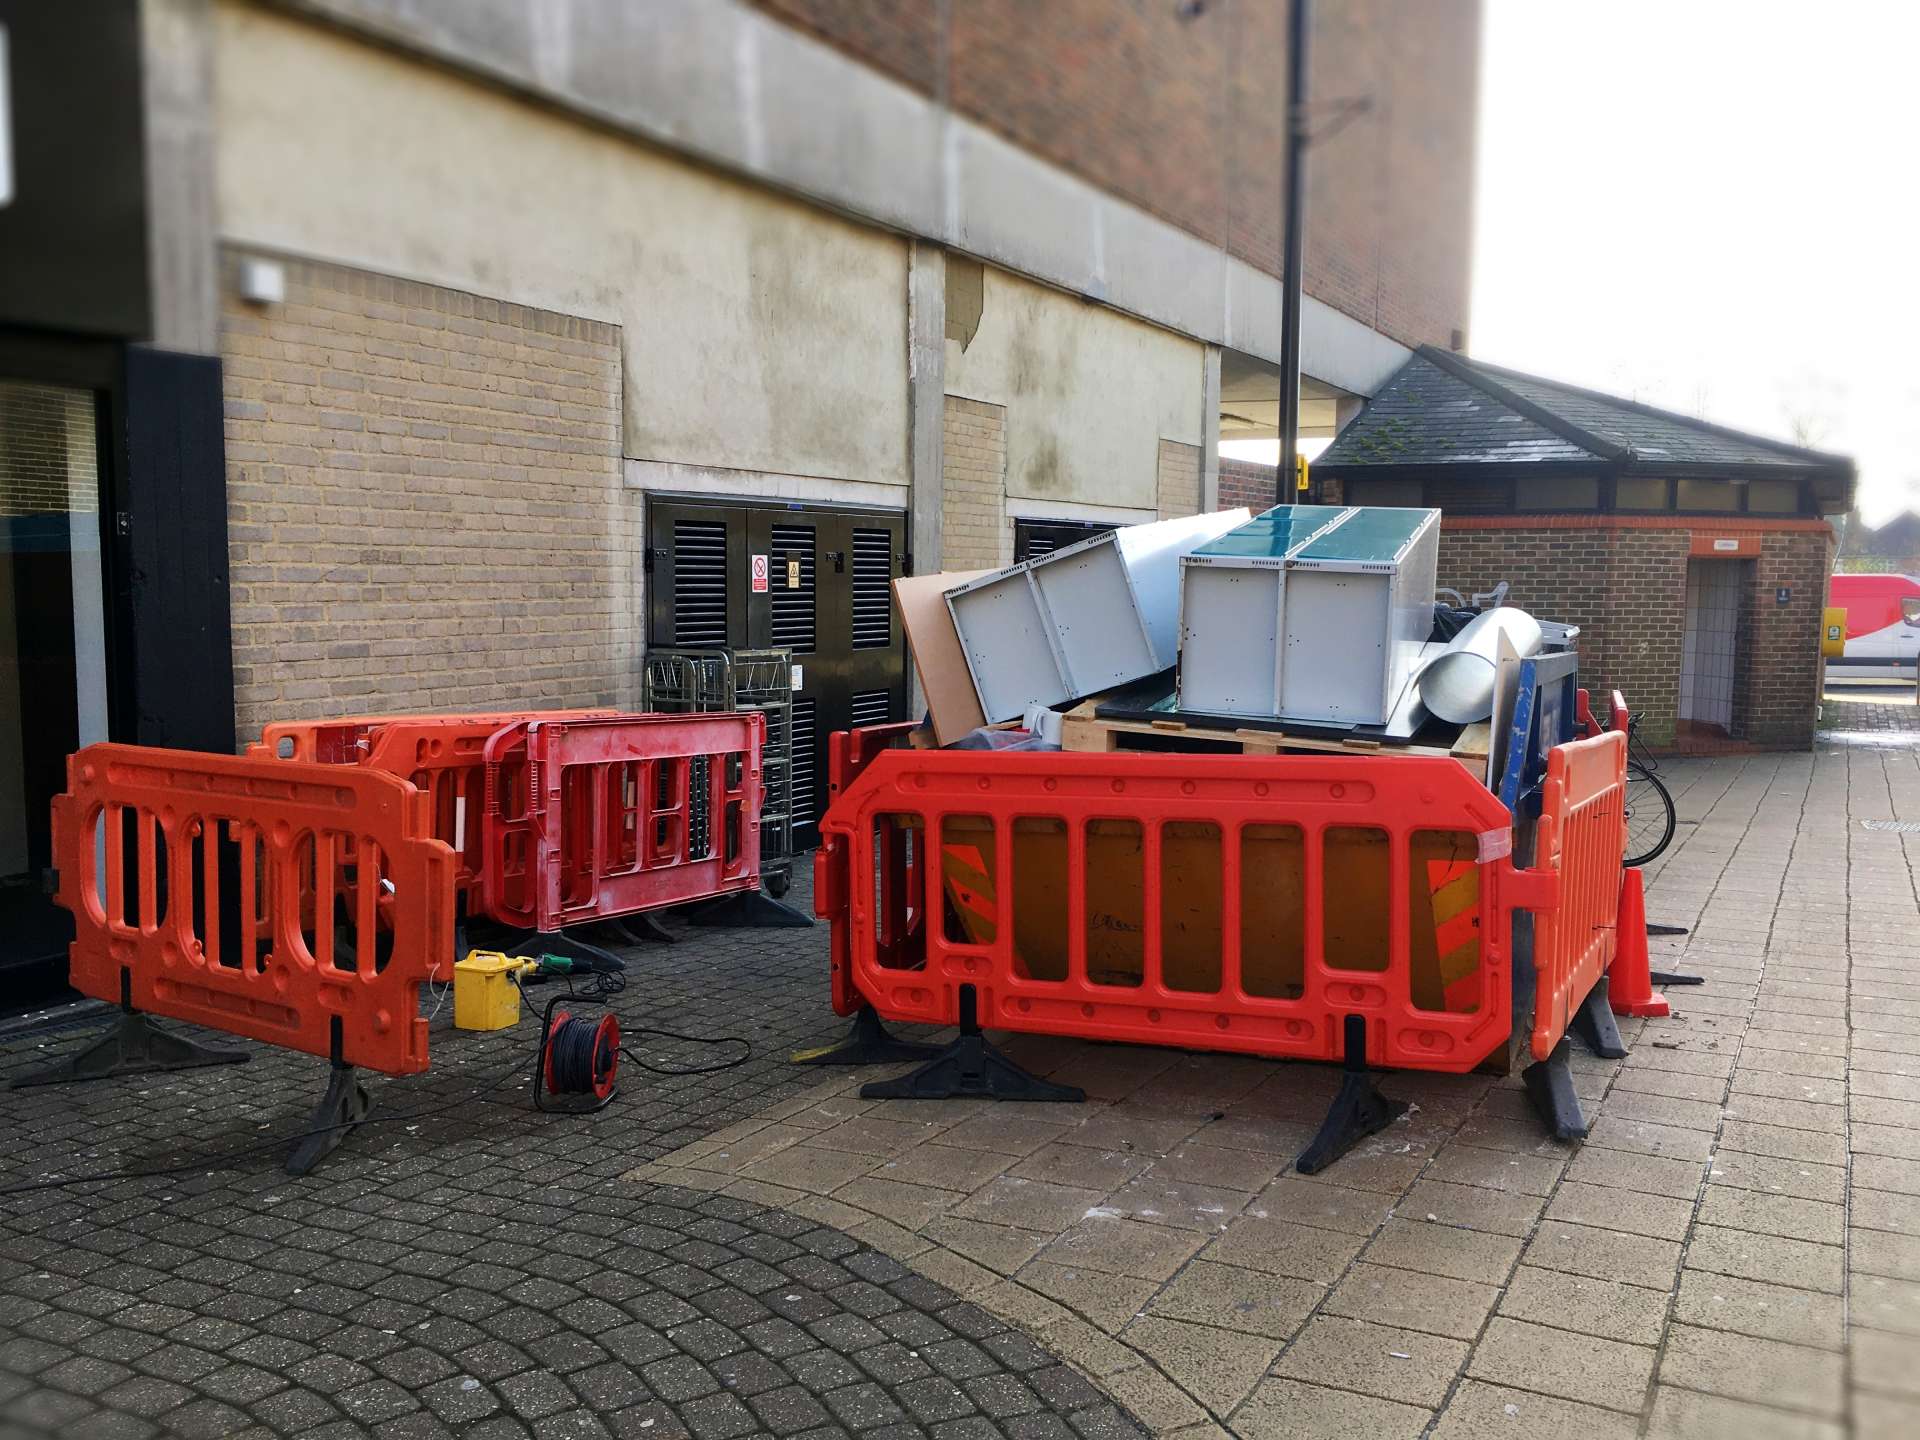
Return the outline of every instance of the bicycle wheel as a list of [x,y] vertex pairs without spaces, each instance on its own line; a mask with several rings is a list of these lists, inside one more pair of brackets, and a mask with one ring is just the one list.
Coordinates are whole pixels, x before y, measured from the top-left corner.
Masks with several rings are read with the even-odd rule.
[[1676,814],[1673,800],[1663,783],[1638,761],[1628,761],[1625,799],[1627,839],[1624,864],[1628,866],[1644,865],[1660,855],[1671,842],[1676,827]]

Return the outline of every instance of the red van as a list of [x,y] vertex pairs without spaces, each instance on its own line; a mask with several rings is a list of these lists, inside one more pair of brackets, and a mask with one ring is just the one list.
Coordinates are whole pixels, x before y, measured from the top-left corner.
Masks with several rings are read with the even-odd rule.
[[1915,678],[1917,658],[1920,654],[1920,578],[1902,574],[1835,574],[1830,581],[1829,606],[1846,608],[1845,655],[1827,660],[1827,678],[1847,680]]

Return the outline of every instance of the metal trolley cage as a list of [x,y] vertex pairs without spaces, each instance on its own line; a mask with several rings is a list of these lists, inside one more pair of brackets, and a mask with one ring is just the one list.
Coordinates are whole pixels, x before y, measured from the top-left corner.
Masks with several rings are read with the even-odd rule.
[[785,896],[790,887],[794,861],[793,824],[793,704],[791,650],[785,649],[697,649],[668,647],[648,650],[643,667],[643,709],[656,713],[752,712],[763,716],[766,730],[761,760],[763,787],[760,842],[760,875],[765,891],[776,898]]

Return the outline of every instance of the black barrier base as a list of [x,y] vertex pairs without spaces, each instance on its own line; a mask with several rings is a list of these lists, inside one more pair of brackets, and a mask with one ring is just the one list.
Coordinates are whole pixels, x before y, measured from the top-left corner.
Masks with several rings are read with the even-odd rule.
[[1529,1099],[1557,1140],[1566,1141],[1585,1137],[1589,1130],[1573,1082],[1569,1063],[1570,1043],[1563,1037],[1547,1060],[1528,1066],[1522,1073]]
[[11,1088],[90,1081],[122,1075],[168,1071],[247,1062],[251,1052],[208,1047],[159,1029],[145,1014],[126,1007],[113,1027],[80,1051],[48,1067],[14,1078]]
[[942,1099],[967,1097],[1014,1101],[1047,1101],[1077,1103],[1085,1100],[1084,1090],[1043,1080],[1017,1065],[986,1040],[977,1022],[977,993],[971,985],[961,986],[960,1035],[920,1068],[896,1080],[867,1083],[860,1091],[862,1099]]
[[689,916],[689,924],[702,927],[731,928],[812,928],[814,921],[798,909],[759,890],[736,892],[703,905]]
[[568,932],[532,932],[506,953],[512,958],[521,958],[550,954],[577,961],[585,962],[598,969],[624,971],[626,967],[625,961],[611,951]]
[[886,1030],[877,1012],[867,1005],[855,1012],[849,1033],[834,1045],[793,1052],[790,1063],[806,1065],[826,1065],[841,1064],[859,1066],[929,1059],[942,1053],[942,1046],[899,1039]]
[[1347,1016],[1344,1025],[1345,1067],[1341,1085],[1315,1138],[1297,1158],[1294,1166],[1301,1174],[1318,1174],[1364,1139],[1384,1129],[1408,1110],[1405,1103],[1391,1100],[1380,1091],[1365,1063],[1365,1021],[1359,1016]]
[[627,943],[636,945],[648,943],[678,944],[677,937],[669,931],[650,913],[640,912],[606,922],[609,929]]
[[353,1066],[332,1062],[327,1089],[310,1117],[306,1133],[295,1143],[285,1163],[286,1174],[305,1176],[347,1137],[367,1115],[372,1105],[368,1092],[355,1080]]
[[1648,923],[1645,928],[1648,935],[1660,935],[1664,936],[1685,935],[1690,933],[1689,927],[1663,924]]
[[1609,979],[1604,973],[1598,978],[1585,1000],[1572,1017],[1570,1029],[1579,1037],[1593,1056],[1610,1059],[1621,1058],[1629,1053],[1621,1038],[1609,1001]]
[[1657,987],[1696,985],[1705,984],[1704,976],[1684,972],[1653,970],[1650,973],[1650,984]]

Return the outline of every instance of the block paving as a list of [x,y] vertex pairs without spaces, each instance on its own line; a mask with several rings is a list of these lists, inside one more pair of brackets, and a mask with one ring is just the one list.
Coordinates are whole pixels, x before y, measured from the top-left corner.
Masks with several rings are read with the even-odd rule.
[[[324,1078],[320,1062],[263,1050],[249,1066],[6,1094],[0,1116],[0,1433],[25,1435],[730,1436],[1527,1436],[1906,1436],[1920,1433],[1920,1238],[1920,836],[1884,824],[1920,818],[1920,748],[1823,741],[1816,753],[1662,762],[1682,817],[1675,846],[1648,870],[1651,917],[1691,931],[1656,941],[1656,961],[1704,974],[1705,987],[1671,990],[1673,1018],[1625,1025],[1630,1057],[1573,1062],[1593,1133],[1577,1147],[1546,1140],[1513,1078],[1391,1075],[1382,1082],[1412,1113],[1316,1178],[1289,1171],[1338,1079],[1330,1068],[1027,1037],[1006,1043],[1029,1066],[1089,1088],[1085,1106],[860,1101],[861,1072],[790,1068],[784,1052],[837,1033],[824,1002],[825,933],[684,931],[683,943],[635,951],[623,1022],[753,1040],[748,1064],[704,1078],[627,1075],[615,1105],[589,1120],[533,1115],[527,1101],[530,1027],[479,1038],[436,1026],[430,1074],[378,1085],[378,1116],[310,1178],[289,1180],[278,1160]],[[14,1075],[85,1038],[77,1029],[0,1041],[0,1066]],[[56,1190],[17,1187],[128,1168],[171,1171]],[[661,1041],[642,1058],[682,1065],[725,1054]]]

